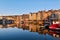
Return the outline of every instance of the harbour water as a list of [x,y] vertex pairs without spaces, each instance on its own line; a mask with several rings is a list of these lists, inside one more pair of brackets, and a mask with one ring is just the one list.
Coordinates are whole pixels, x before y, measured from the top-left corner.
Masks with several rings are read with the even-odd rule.
[[31,25],[27,26],[21,26],[20,28],[16,27],[11,28],[13,27],[4,28],[0,28],[0,40],[60,40],[60,32],[58,31],[54,31],[46,29],[42,30],[40,29],[38,25]]

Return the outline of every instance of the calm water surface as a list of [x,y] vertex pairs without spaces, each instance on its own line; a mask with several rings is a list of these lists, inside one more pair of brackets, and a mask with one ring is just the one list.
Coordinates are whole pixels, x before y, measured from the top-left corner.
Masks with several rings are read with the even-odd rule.
[[[54,33],[54,32],[48,32],[51,33],[51,34],[48,34],[48,33],[44,34],[43,33],[39,33],[36,31],[36,32],[33,31],[32,33],[30,30],[23,30],[22,28],[19,29],[19,28],[0,28],[0,40],[60,40],[59,38],[60,38],[58,35],[60,35],[58,34],[57,37],[55,37],[52,35],[52,33]],[[58,32],[58,33],[60,33]]]

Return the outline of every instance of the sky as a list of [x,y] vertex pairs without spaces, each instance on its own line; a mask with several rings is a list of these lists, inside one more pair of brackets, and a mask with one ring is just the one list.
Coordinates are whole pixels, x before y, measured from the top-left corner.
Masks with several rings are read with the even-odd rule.
[[1,17],[3,15],[16,15],[27,14],[31,12],[37,12],[41,10],[45,10],[56,9],[60,9],[60,0],[0,0],[0,13]]

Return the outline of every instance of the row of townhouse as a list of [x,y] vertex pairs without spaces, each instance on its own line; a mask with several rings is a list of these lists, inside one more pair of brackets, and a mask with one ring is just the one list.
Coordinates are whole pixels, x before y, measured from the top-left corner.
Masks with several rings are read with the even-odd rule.
[[21,22],[26,24],[27,23],[32,23],[37,24],[35,23],[40,24],[42,24],[44,19],[49,15],[44,11],[40,11],[36,13],[34,13],[24,14],[20,16],[20,24]]
[[24,25],[28,23],[39,24],[39,25],[43,25],[44,21],[44,20],[48,20],[59,21],[60,23],[60,9],[58,10],[52,10],[44,11],[46,10],[42,11],[35,12],[33,13],[25,14],[17,16],[17,19],[15,19],[19,22],[16,23],[24,24]]

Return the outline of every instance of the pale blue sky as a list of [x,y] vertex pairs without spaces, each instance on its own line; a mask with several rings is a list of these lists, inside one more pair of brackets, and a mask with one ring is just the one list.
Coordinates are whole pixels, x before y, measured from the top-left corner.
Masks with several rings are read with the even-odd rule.
[[44,10],[55,9],[60,9],[60,0],[0,0],[0,15],[16,15],[25,14],[31,12],[36,12],[40,10]]

